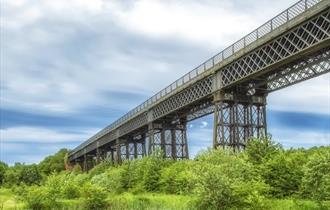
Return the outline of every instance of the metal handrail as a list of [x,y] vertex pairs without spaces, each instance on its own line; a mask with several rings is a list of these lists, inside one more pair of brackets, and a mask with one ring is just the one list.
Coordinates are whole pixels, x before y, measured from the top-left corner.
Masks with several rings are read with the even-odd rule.
[[183,85],[188,83],[194,79],[201,74],[207,71],[213,67],[247,46],[263,37],[277,28],[286,23],[297,16],[303,13],[310,8],[324,0],[301,0],[296,3],[273,18],[244,37],[214,56],[209,59],[168,86],[157,93],[141,104],[136,107],[114,122],[84,142],[72,151],[74,153],[95,140],[120,126],[137,115],[147,110],[162,99],[166,97]]

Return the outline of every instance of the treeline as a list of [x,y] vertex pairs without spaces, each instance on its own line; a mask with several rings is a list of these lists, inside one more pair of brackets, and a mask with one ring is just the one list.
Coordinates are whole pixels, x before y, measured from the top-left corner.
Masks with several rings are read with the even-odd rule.
[[52,173],[58,173],[65,170],[65,161],[68,151],[67,149],[61,149],[55,154],[47,157],[38,164],[32,164],[28,165],[20,163],[15,163],[14,166],[9,167],[6,163],[0,161],[0,186],[5,187],[9,187],[23,185],[36,185],[40,184],[44,180],[48,178],[46,177]]
[[[187,195],[191,197],[189,204],[189,209],[272,209],[268,200],[273,199],[293,198],[298,199],[308,199],[317,201],[319,208],[329,208],[330,197],[330,147],[322,147],[306,149],[292,149],[286,150],[280,145],[268,139],[256,139],[249,142],[245,151],[235,152],[230,149],[209,150],[200,152],[194,160],[175,161],[163,159],[160,151],[148,157],[125,162],[121,165],[114,165],[107,161],[102,162],[87,173],[83,173],[78,165],[70,171],[64,171],[64,153],[56,153],[56,157],[62,156],[62,164],[59,157],[57,161],[49,161],[57,158],[51,157],[47,158],[38,165],[23,166],[19,164],[12,167],[8,167],[0,174],[3,186],[11,188],[26,204],[29,209],[44,209],[59,208],[65,206],[70,206],[73,202],[62,202],[69,199],[79,203],[80,208],[87,209],[126,209],[122,206],[118,206],[111,198],[116,195],[128,192],[134,194],[152,193],[161,194]],[[14,171],[21,167],[27,167],[40,172],[28,172],[34,176],[25,177],[26,170],[22,168],[18,179],[9,178]]]

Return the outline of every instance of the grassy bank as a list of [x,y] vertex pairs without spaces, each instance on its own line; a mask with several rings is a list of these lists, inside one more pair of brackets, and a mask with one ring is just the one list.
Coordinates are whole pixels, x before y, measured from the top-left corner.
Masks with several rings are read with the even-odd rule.
[[[171,195],[152,193],[145,193],[136,195],[129,193],[124,193],[119,195],[108,195],[107,200],[107,209],[112,210],[195,210],[194,205],[195,199],[194,197],[179,195]],[[318,203],[314,201],[307,200],[285,199],[270,199],[266,201],[267,209],[272,210],[313,210],[330,209],[330,202],[326,202]],[[8,189],[0,189],[0,210],[21,210],[26,209],[25,204],[21,201]],[[82,208],[82,200],[78,199],[64,199],[60,201],[60,209],[81,210]]]

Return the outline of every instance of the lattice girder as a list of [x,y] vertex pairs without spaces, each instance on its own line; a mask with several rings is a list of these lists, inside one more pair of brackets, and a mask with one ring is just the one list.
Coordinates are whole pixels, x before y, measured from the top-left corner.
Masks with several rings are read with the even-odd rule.
[[221,70],[223,76],[222,81],[224,87],[231,85],[243,78],[246,78],[269,67],[274,64],[280,62],[298,54],[302,53],[307,50],[312,46],[316,44],[326,43],[330,36],[330,13],[328,9],[326,11],[286,33],[263,46],[255,50],[230,64]]

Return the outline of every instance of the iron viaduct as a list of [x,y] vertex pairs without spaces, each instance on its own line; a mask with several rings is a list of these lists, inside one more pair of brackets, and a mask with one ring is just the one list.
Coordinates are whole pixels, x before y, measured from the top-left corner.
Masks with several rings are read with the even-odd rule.
[[180,159],[188,159],[188,152],[186,128],[188,122],[214,112],[213,147],[231,147],[243,150],[249,138],[265,136],[267,132],[266,115],[266,99],[268,94],[272,92],[312,78],[330,71],[330,0],[301,0],[247,35],[174,82],[135,108],[110,125],[103,129],[71,151],[69,155],[69,161],[73,164],[80,164],[86,171],[106,157],[119,163],[126,159],[139,158],[152,153],[157,148],[162,150],[165,158]]

